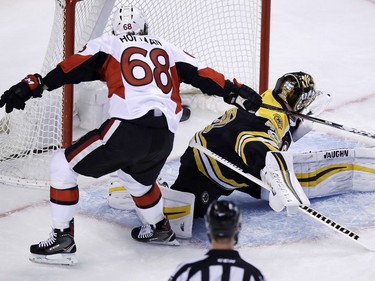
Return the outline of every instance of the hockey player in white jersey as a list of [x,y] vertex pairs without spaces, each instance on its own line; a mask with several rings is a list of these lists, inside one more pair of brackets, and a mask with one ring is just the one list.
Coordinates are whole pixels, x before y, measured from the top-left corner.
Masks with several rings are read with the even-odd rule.
[[97,80],[105,81],[108,88],[110,118],[97,129],[91,131],[65,149],[58,150],[52,158],[50,168],[50,198],[52,215],[53,231],[48,239],[30,247],[32,261],[44,263],[71,264],[77,262],[75,255],[76,249],[73,228],[73,220],[79,198],[77,175],[83,175],[97,178],[116,171],[131,195],[138,211],[145,221],[145,225],[132,229],[131,235],[136,241],[173,245],[178,244],[168,221],[164,216],[162,196],[159,187],[155,182],[172,148],[174,136],[182,114],[182,109],[179,86],[182,81],[198,88],[207,94],[221,96],[228,102],[232,101],[229,97],[239,95],[247,100],[247,106],[256,110],[261,103],[261,97],[252,89],[244,85],[226,80],[223,74],[203,65],[194,57],[159,37],[148,34],[147,20],[141,11],[132,6],[126,6],[119,9],[113,17],[113,35],[104,35],[88,42],[82,50],[61,62],[43,78],[38,74],[29,75],[19,83],[13,86],[1,96],[0,107],[5,106],[6,112],[10,113],[14,109],[24,109],[26,101],[31,98],[41,97],[44,90],[51,91],[64,85]]

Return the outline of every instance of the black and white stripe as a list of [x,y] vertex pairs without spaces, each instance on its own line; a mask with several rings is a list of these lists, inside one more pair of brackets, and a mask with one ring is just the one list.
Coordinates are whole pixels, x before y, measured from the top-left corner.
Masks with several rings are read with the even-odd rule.
[[169,279],[169,281],[236,281],[264,281],[265,279],[259,269],[242,259],[237,251],[233,250],[210,250],[205,256],[182,263],[175,271],[173,275]]

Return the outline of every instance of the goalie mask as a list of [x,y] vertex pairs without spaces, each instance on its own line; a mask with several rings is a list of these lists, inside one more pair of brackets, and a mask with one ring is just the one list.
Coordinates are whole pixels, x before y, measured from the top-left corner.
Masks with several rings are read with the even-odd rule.
[[113,22],[113,33],[116,35],[123,34],[127,34],[148,35],[148,26],[146,18],[140,10],[133,6],[124,6],[116,11],[114,15]]
[[241,229],[241,224],[240,213],[237,207],[233,202],[229,201],[213,201],[208,208],[205,218],[206,227],[208,232],[209,239],[226,238],[234,238],[237,244],[238,239],[238,235]]
[[312,76],[306,73],[302,72],[294,72],[292,73],[288,73],[284,75],[278,79],[274,90],[284,101],[287,104],[291,107],[293,111],[300,111],[302,110],[312,103],[315,98],[316,94],[315,89],[315,85]]

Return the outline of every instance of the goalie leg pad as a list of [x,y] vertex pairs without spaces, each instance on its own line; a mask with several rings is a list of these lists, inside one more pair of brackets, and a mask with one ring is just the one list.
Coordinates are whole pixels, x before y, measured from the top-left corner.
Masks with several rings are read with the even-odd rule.
[[375,182],[375,150],[372,148],[356,148],[352,149],[343,149],[327,150],[304,153],[293,153],[294,168],[296,175],[309,199],[310,198],[322,197],[359,191],[364,192],[370,191],[375,191],[375,185],[371,183]]
[[170,189],[167,187],[159,185],[162,195],[164,199],[164,206],[163,211],[165,216],[169,221],[172,229],[175,233],[177,237],[182,238],[192,238],[192,233],[193,219],[194,209],[195,195],[191,193],[187,192],[183,192],[175,190]]
[[122,210],[131,210],[135,209],[135,205],[131,196],[129,192],[122,183],[117,182],[112,184],[109,188],[107,200],[108,205],[112,208]]
[[[269,203],[271,208],[277,212],[282,211],[286,206],[288,214],[292,214],[296,213],[300,205],[310,206],[310,203],[294,173],[293,164],[293,159],[292,154],[285,152],[273,152],[269,151],[266,156],[266,164],[261,173],[262,180],[268,184],[272,188],[272,192],[269,192]],[[262,197],[264,198],[264,193]]]
[[[193,219],[194,211],[195,195],[191,193],[172,190],[160,184],[158,184],[164,200],[163,212],[165,216],[169,221],[172,229],[178,238],[192,238],[192,233]],[[139,213],[128,190],[127,190],[122,181],[112,181],[109,189],[109,193],[107,199],[109,206],[115,209],[128,210],[136,209],[137,214],[142,222],[146,224],[146,222],[141,213]]]

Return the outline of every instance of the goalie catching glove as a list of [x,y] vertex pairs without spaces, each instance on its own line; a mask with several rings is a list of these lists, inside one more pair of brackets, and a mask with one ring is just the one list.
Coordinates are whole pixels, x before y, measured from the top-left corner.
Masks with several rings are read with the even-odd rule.
[[232,82],[228,80],[226,82],[227,86],[230,90],[231,91],[229,95],[223,99],[225,100],[224,101],[229,104],[235,104],[238,96],[242,97],[242,98],[246,100],[242,103],[247,111],[255,112],[259,109],[262,104],[262,99],[260,95],[255,91],[251,88],[244,84],[240,84],[236,79],[234,79],[232,84]]
[[0,107],[5,106],[6,113],[10,113],[15,109],[24,110],[26,101],[32,98],[41,97],[44,89],[43,86],[44,86],[43,81],[41,75],[37,74],[30,74],[17,84],[13,86],[8,90],[4,92],[0,99]]

